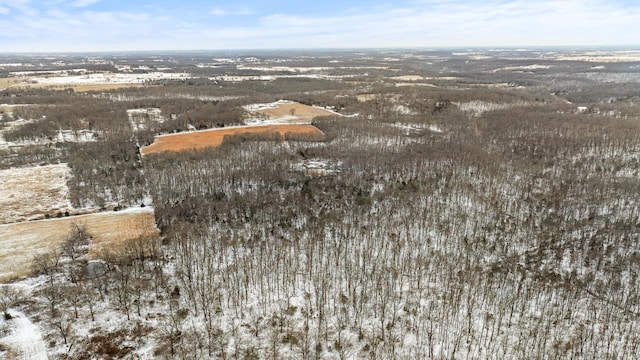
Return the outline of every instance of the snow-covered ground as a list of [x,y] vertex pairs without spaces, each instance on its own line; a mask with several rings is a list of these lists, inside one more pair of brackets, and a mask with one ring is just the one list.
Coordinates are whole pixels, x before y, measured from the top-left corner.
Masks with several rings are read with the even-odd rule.
[[42,145],[53,144],[63,142],[91,142],[96,141],[99,134],[99,132],[88,130],[81,130],[61,129],[56,133],[55,137],[49,138],[45,137],[41,137],[33,139],[13,141],[12,142],[6,141],[3,135],[4,132],[34,121],[32,120],[19,119],[19,120],[8,122],[6,127],[0,130],[0,149],[3,148],[17,147],[33,145]]
[[296,171],[300,171],[305,173],[309,175],[326,175],[333,174],[341,172],[340,171],[341,162],[336,163],[335,161],[324,159],[308,159],[292,165],[292,169]]
[[314,116],[329,115],[334,115],[343,116],[343,115],[331,109],[314,106],[309,106],[286,100],[280,100],[270,103],[264,103],[248,104],[243,106],[243,110],[248,114],[244,121],[246,125],[266,125],[289,124],[309,124]]
[[416,115],[417,113],[408,106],[399,104],[393,106],[392,110],[398,114],[403,115]]
[[77,84],[141,84],[148,81],[168,79],[183,79],[190,78],[192,74],[184,73],[152,72],[147,73],[135,74],[111,73],[96,73],[81,75],[57,76],[32,76],[27,81],[33,84],[54,85]]
[[0,344],[7,348],[4,352],[0,351],[0,358],[30,360],[47,360],[46,345],[42,337],[40,327],[31,322],[27,315],[19,311],[11,309],[9,313],[13,319],[7,320],[0,320],[5,322],[1,324],[6,327],[8,331],[9,335],[0,338]]
[[113,101],[132,101],[153,100],[174,99],[172,98],[183,99],[192,99],[204,101],[225,101],[242,98],[244,96],[219,96],[197,95],[182,93],[167,93],[161,96],[155,95],[133,95],[122,93],[94,93],[90,95],[96,98],[102,98],[109,99]]
[[391,125],[393,126],[403,130],[408,134],[420,131],[426,129],[432,132],[437,133],[443,133],[443,131],[439,126],[435,125],[412,124],[399,123],[395,123]]
[[72,130],[59,130],[54,141],[52,142],[91,142],[96,141],[97,133],[93,131],[87,130],[80,130],[76,131]]
[[145,130],[147,126],[147,121],[151,121],[159,123],[165,122],[166,118],[161,115],[161,109],[157,108],[143,108],[141,109],[131,109],[127,110],[127,115],[133,131]]
[[254,65],[250,66],[244,65],[239,65],[238,68],[239,69],[268,72],[282,72],[303,73],[327,71],[336,69],[347,70],[364,70],[369,69],[386,70],[390,68],[383,66],[354,66],[350,67],[346,66],[338,67],[302,67],[280,66],[258,66]]
[[245,120],[245,124],[250,125],[270,125],[287,124],[291,124],[298,120],[298,117],[289,115],[283,115],[285,116],[280,116],[276,118],[260,117],[252,117]]
[[453,104],[457,106],[463,112],[470,116],[478,117],[479,116],[486,112],[511,108],[515,106],[525,106],[528,104],[525,102],[509,103],[496,103],[478,100],[473,100],[466,102],[454,102]]
[[264,103],[248,104],[243,106],[242,109],[248,112],[252,112],[261,111],[269,109],[274,109],[278,108],[280,104],[294,104],[294,102],[293,101],[285,100],[278,100],[278,101],[270,103]]
[[13,121],[9,121],[2,124],[0,124],[0,148],[6,148],[12,146],[17,146],[19,145],[12,142],[7,142],[3,136],[4,132],[14,129],[27,123],[31,122],[32,121],[21,119],[20,119]]
[[492,70],[492,72],[505,71],[528,71],[532,70],[549,69],[553,67],[550,65],[531,64],[531,65],[505,67],[499,68]]
[[413,81],[434,80],[444,80],[451,81],[460,79],[459,77],[443,76],[431,76],[411,75],[401,75],[392,77],[388,78],[391,80],[400,81]]
[[576,61],[599,62],[615,63],[618,62],[633,62],[640,61],[640,51],[636,50],[632,50],[628,51],[604,51],[582,52],[573,54],[569,53],[557,53],[556,56],[549,56],[549,58],[560,60]]
[[303,74],[281,75],[232,75],[225,75],[214,77],[209,78],[210,80],[219,81],[237,82],[246,81],[272,81],[277,79],[292,78],[300,78],[315,79],[332,80],[336,81],[351,77],[355,77],[360,75],[331,75],[321,74],[301,73]]

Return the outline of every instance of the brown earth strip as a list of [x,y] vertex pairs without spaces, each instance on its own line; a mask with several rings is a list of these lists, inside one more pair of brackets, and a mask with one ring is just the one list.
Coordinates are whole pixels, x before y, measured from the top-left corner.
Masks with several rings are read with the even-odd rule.
[[283,139],[292,138],[307,139],[313,141],[318,141],[323,139],[324,135],[320,130],[313,126],[309,125],[269,125],[265,126],[251,126],[232,128],[215,129],[202,131],[159,136],[155,139],[154,143],[142,149],[142,155],[146,155],[167,152],[177,152],[202,149],[209,147],[216,147],[221,145],[226,137],[232,136],[253,135],[262,135],[269,136],[272,134],[277,134]]

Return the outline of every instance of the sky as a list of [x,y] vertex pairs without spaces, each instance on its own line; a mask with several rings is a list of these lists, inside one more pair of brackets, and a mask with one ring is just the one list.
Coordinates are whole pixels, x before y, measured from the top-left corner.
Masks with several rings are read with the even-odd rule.
[[79,52],[157,50],[276,49],[377,48],[543,47],[548,46],[640,46],[640,1],[634,0],[417,0],[399,1],[383,0],[351,1],[325,0],[321,1],[247,0],[221,1],[184,0],[0,0],[0,52]]

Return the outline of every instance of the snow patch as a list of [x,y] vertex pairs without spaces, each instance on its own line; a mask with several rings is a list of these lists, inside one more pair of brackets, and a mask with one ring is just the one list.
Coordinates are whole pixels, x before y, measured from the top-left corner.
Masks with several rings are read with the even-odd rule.
[[415,133],[420,131],[426,129],[432,132],[439,133],[443,133],[443,131],[439,126],[435,125],[414,124],[400,123],[398,123],[398,122],[391,125],[395,127],[405,131],[406,134]]
[[495,103],[478,100],[475,100],[467,102],[453,102],[454,105],[458,106],[459,109],[465,113],[470,116],[476,117],[480,116],[485,112],[508,109],[517,106],[524,106],[528,104],[526,102],[508,103]]
[[397,114],[404,115],[415,115],[418,113],[414,111],[409,107],[405,105],[401,105],[399,104],[393,106],[392,111],[396,112]]
[[162,123],[167,119],[161,115],[161,109],[157,108],[143,108],[139,109],[130,109],[126,111],[132,130],[135,131],[146,130],[148,121],[151,121],[159,123]]
[[290,100],[279,100],[271,103],[264,103],[248,104],[241,107],[246,112],[245,124],[250,125],[263,125],[286,124],[310,124],[314,116],[331,115],[344,116],[330,108],[304,105]]
[[46,345],[42,337],[40,327],[32,323],[24,313],[12,309],[8,311],[12,318],[6,322],[10,330],[10,334],[0,339],[0,343],[10,349],[12,353],[20,356],[19,359],[32,360],[47,360]]
[[285,100],[278,100],[278,101],[270,103],[262,103],[250,104],[242,106],[243,110],[250,112],[261,111],[271,109],[276,109],[281,104],[291,104],[295,103],[293,101]]
[[151,72],[147,73],[135,74],[111,73],[106,72],[104,73],[96,73],[80,75],[58,76],[36,76],[29,79],[28,82],[33,84],[52,85],[64,85],[87,84],[141,84],[148,81],[172,79],[177,80],[191,78],[191,74],[184,73]]
[[308,175],[326,175],[340,173],[340,168],[341,163],[336,163],[330,160],[326,159],[307,159],[292,165],[292,170],[304,172]]
[[506,67],[495,69],[491,72],[508,71],[515,71],[532,70],[549,69],[553,67],[550,65],[530,64],[532,65],[518,66],[514,66]]

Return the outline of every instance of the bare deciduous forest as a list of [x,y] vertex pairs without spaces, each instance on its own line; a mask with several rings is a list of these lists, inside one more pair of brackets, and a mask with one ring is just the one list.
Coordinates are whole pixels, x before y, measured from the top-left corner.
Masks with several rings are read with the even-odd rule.
[[[174,72],[191,74],[187,79],[153,80],[139,87],[87,92],[15,86],[0,90],[3,128],[0,169],[66,162],[71,169],[69,200],[74,207],[111,211],[152,205],[160,236],[141,238],[97,253],[91,251],[92,233],[77,225],[60,247],[34,257],[31,277],[0,285],[1,338],[15,308],[41,327],[49,358],[283,359],[625,359],[640,358],[640,117],[639,62],[604,63],[560,60],[525,52],[487,52],[482,59],[448,52],[390,51],[361,54],[344,51],[321,54],[225,54],[231,61],[215,64],[215,54],[158,55]],[[248,115],[242,106],[288,100],[332,110],[336,115],[316,117],[311,123],[326,135],[322,141],[281,137],[228,136],[219,148],[140,156],[140,150],[158,135],[242,125]],[[119,71],[111,64],[165,65],[139,54],[106,56],[92,71]],[[275,64],[316,69],[314,73],[270,69]],[[126,111],[132,109],[159,109],[134,119]],[[49,71],[55,66],[35,57],[31,61]],[[12,351],[0,341],[0,355]],[[3,77],[12,78],[11,71],[0,68]]]

